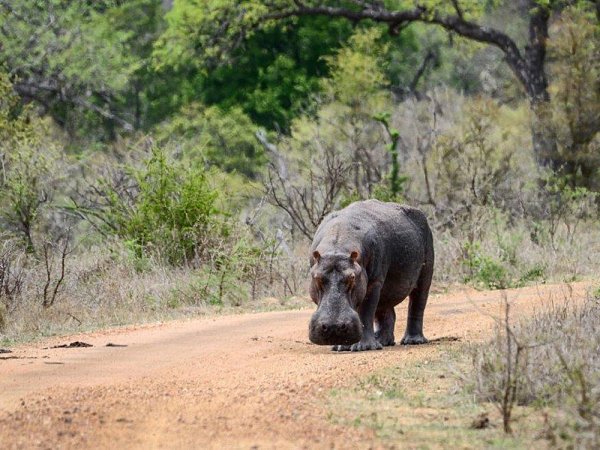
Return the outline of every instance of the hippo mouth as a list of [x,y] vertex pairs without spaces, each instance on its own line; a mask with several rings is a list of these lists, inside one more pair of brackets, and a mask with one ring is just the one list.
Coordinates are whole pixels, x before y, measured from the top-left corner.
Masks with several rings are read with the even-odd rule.
[[357,315],[344,319],[333,321],[323,321],[315,314],[311,320],[309,327],[309,338],[312,343],[319,345],[350,345],[360,341],[362,337],[362,325]]

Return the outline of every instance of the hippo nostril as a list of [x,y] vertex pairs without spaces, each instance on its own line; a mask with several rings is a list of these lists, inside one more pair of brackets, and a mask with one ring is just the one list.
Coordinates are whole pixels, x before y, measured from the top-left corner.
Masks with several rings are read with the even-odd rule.
[[346,323],[342,323],[340,326],[340,330],[342,331],[346,331],[347,330],[347,326]]
[[323,333],[327,332],[328,328],[329,327],[325,324],[321,324],[320,328]]

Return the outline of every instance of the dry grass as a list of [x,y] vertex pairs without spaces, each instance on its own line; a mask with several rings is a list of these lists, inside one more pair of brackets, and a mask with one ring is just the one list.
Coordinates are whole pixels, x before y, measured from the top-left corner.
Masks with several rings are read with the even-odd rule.
[[[309,244],[305,240],[290,248],[276,241],[259,253],[244,253],[246,259],[229,269],[210,263],[197,268],[168,266],[157,260],[137,257],[121,242],[81,245],[67,256],[65,277],[57,292],[55,303],[44,308],[44,288],[52,292],[60,276],[60,245],[50,255],[51,274],[48,278],[44,258],[27,256],[15,241],[0,238],[0,339],[6,344],[49,335],[143,322],[164,320],[199,315],[290,308],[307,305],[306,299],[295,297],[306,295],[307,265],[303,253]],[[596,224],[580,224],[575,238],[570,238],[565,227],[558,227],[552,246],[544,237],[542,229],[536,237],[526,223],[516,221],[510,226],[490,213],[486,227],[479,231],[477,251],[466,252],[465,234],[456,230],[435,233],[436,263],[434,286],[438,291],[451,284],[467,282],[481,288],[513,287],[533,282],[566,281],[593,276],[600,263],[600,245]]]
[[[540,440],[537,432],[542,426],[543,418],[533,415],[531,407],[518,407],[520,429],[513,435],[507,435],[502,431],[500,414],[492,409],[481,404],[457,385],[457,377],[450,374],[454,371],[463,370],[469,367],[468,353],[464,344],[444,344],[437,356],[427,360],[388,368],[365,377],[350,392],[332,391],[329,402],[330,418],[334,423],[371,430],[378,439],[380,448],[425,448],[432,449],[457,448],[545,448],[545,442]],[[474,426],[474,420],[486,418],[483,425]]]
[[[227,285],[223,297],[218,299],[215,294],[219,289],[220,280],[201,268],[166,266],[150,259],[142,260],[134,258],[122,247],[117,245],[95,246],[82,253],[74,253],[68,256],[66,263],[66,277],[60,286],[54,305],[44,308],[43,292],[47,279],[45,262],[26,255],[6,240],[0,252],[0,261],[11,262],[10,279],[5,282],[9,295],[6,290],[0,296],[0,342],[7,344],[29,340],[44,336],[123,325],[213,314],[235,313],[300,307],[307,304],[305,299],[289,295],[280,299],[268,298],[268,290],[263,287],[255,293],[255,300],[251,296],[252,284],[242,280],[226,280],[236,285]],[[60,264],[60,254],[52,254],[51,288],[56,284]],[[279,291],[280,286],[274,284],[271,288]]]
[[479,232],[478,238],[471,243],[466,239],[467,234],[448,231],[434,233],[436,253],[436,269],[434,275],[434,282],[439,285],[465,282],[484,289],[518,287],[533,282],[537,283],[571,281],[595,277],[600,267],[600,235],[597,221],[585,222],[579,225],[579,230],[574,237],[569,234],[566,226],[559,227],[556,233],[553,245],[544,233],[543,228],[539,228],[536,235],[530,223],[517,220],[511,225],[490,219],[485,228]]
[[525,350],[516,367],[514,347],[512,352],[513,374],[517,381],[516,400],[512,406],[512,433],[506,433],[502,425],[504,419],[501,404],[507,387],[506,370],[507,356],[505,324],[499,319],[497,333],[492,341],[472,348],[469,344],[445,343],[436,356],[420,362],[406,363],[367,375],[350,391],[332,391],[329,398],[329,419],[335,423],[370,430],[377,436],[382,448],[392,448],[399,443],[402,448],[489,448],[598,448],[600,433],[600,352],[598,346],[600,337],[597,326],[600,321],[600,290],[595,294],[591,294],[585,302],[577,304],[569,298],[549,298],[544,307],[535,313],[530,320],[509,324],[511,331]]
[[[473,365],[466,375],[467,383],[480,401],[494,403],[505,416],[504,420],[510,430],[510,411],[506,411],[515,405],[526,405],[545,410],[545,436],[553,446],[580,448],[598,448],[600,443],[600,331],[600,298],[597,291],[589,293],[584,303],[576,303],[568,295],[561,298],[549,298],[543,308],[526,321],[515,321],[507,315],[499,322],[493,340],[473,349]],[[507,397],[514,404],[506,406]]]

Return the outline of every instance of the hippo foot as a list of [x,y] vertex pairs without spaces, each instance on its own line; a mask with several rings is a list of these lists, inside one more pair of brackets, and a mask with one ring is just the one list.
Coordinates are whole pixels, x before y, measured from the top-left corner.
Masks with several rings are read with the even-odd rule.
[[354,352],[362,351],[375,350],[381,350],[384,346],[374,338],[371,339],[362,341],[352,344],[350,350]]
[[401,345],[416,345],[425,344],[429,341],[422,335],[416,335],[414,336],[406,335],[402,338],[401,343]]
[[381,336],[378,332],[375,335],[376,340],[383,346],[394,346],[395,344],[395,340],[393,334],[392,336],[383,334]]

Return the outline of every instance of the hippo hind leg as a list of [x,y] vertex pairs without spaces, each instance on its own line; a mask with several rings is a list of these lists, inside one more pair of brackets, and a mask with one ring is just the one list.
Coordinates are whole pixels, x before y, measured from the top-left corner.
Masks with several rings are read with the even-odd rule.
[[378,342],[383,346],[394,346],[395,344],[394,331],[396,316],[394,308],[392,307],[381,311],[377,311],[375,318],[375,336]]
[[423,323],[424,311],[427,303],[432,277],[433,269],[432,263],[425,266],[418,281],[417,285],[409,295],[409,302],[407,324],[405,334],[401,341],[401,345],[414,345],[427,343],[428,341],[423,334]]
[[424,291],[416,287],[411,293],[409,297],[409,302],[407,324],[405,334],[401,341],[401,345],[414,345],[427,343],[428,341],[423,334],[423,317],[428,295],[428,289]]

